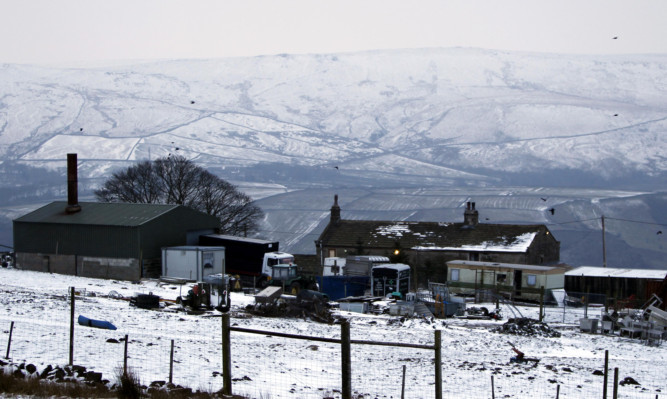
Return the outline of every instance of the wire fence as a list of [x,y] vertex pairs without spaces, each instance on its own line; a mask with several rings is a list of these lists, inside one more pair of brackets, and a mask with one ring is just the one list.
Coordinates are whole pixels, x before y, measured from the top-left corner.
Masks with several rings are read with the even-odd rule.
[[[622,352],[613,348],[605,363],[605,350],[599,349],[593,357],[578,357],[577,353],[555,355],[537,364],[526,362],[514,364],[499,360],[494,348],[476,348],[477,334],[487,334],[484,329],[469,329],[466,340],[444,330],[441,339],[443,356],[439,370],[435,331],[445,324],[433,324],[434,332],[426,331],[412,342],[403,342],[399,334],[386,335],[387,342],[367,341],[362,329],[351,328],[349,339],[349,354],[345,354],[342,326],[312,323],[297,335],[274,330],[276,324],[255,319],[251,322],[241,314],[232,314],[229,345],[230,363],[228,375],[233,393],[251,398],[346,398],[346,377],[353,398],[581,398],[602,397],[606,386],[607,397],[646,399],[667,398],[667,369],[664,362],[657,365],[639,357],[632,360],[632,347]],[[7,344],[2,359],[16,364],[37,362],[37,373],[42,373],[49,365],[65,367],[71,363],[102,373],[102,379],[114,382],[122,370],[129,370],[146,385],[171,383],[206,392],[217,392],[225,389],[223,337],[224,318],[197,314],[158,312],[130,307],[126,301],[101,301],[78,290],[73,312],[70,292],[64,292],[33,307],[6,307],[0,314],[1,330]],[[98,329],[71,323],[72,314],[105,320],[144,318],[150,312],[149,325],[122,330]],[[545,322],[570,324],[575,329],[583,313],[581,308],[548,308],[544,310]],[[602,348],[625,338],[599,336],[592,337],[591,343]],[[17,292],[16,301],[32,301],[29,293]],[[577,368],[562,358],[568,356],[577,358]],[[349,378],[346,375],[344,358],[349,357]],[[667,354],[664,347],[656,347],[656,351]],[[534,373],[538,368],[549,373]]]

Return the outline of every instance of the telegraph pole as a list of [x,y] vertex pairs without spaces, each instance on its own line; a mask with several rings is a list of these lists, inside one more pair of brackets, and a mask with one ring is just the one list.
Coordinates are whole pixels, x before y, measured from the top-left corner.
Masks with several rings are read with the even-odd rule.
[[602,247],[603,263],[603,267],[607,268],[606,253],[605,230],[605,219],[604,215],[601,216],[602,234]]

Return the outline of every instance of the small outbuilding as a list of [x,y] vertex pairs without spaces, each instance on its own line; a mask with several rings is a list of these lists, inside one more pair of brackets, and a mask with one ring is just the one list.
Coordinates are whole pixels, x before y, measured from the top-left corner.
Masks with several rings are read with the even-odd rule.
[[179,246],[175,247],[166,247],[162,249],[162,277],[180,278],[195,281],[204,281],[206,276],[225,273],[225,247],[203,246]]
[[574,292],[596,294],[607,298],[608,305],[620,302],[628,306],[640,307],[651,299],[654,294],[663,301],[662,308],[664,309],[667,299],[667,270],[661,269],[641,269],[580,266],[565,273],[565,290],[570,294]]
[[473,261],[447,261],[448,271],[447,282],[451,293],[469,295],[475,294],[476,290],[491,290],[508,298],[539,301],[542,286],[548,299],[550,296],[549,291],[555,289],[562,289],[564,285],[564,273],[571,268],[566,265],[547,266]]

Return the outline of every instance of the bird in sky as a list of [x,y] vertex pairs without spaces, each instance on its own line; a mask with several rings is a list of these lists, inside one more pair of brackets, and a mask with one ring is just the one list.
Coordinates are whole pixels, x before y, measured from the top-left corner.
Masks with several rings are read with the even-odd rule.
[[659,235],[663,233],[662,231],[659,231],[655,234]]
[[543,201],[547,201],[547,198],[540,197],[542,198],[539,198]]
[[339,170],[339,167],[338,166],[334,166],[335,169]]
[[612,116],[617,116],[620,114],[616,113]]
[[195,101],[193,100],[191,100],[191,104],[195,104]]
[[611,39],[615,40],[618,39],[618,36],[615,36]]
[[83,131],[83,128],[80,128],[80,132]]

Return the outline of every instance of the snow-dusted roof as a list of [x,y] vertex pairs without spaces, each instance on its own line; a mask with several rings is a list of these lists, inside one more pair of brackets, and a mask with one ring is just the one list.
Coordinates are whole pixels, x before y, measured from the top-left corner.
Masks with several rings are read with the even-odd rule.
[[627,278],[637,278],[654,279],[663,280],[667,275],[667,270],[657,269],[641,269],[619,268],[609,268],[589,266],[581,266],[569,271],[564,274],[567,276],[604,277]]
[[409,270],[411,266],[404,264],[399,263],[393,264],[386,263],[388,264],[382,264],[373,266],[371,270],[382,269],[390,269],[398,271]]
[[419,246],[411,248],[414,250],[423,250],[436,251],[440,250],[444,251],[459,250],[464,250],[473,252],[478,251],[509,252],[523,252],[527,251],[537,233],[532,232],[522,234],[513,238],[513,240],[507,240],[506,237],[501,237],[501,241],[484,241],[475,245],[465,244],[457,247]]
[[565,267],[553,266],[519,264],[502,263],[494,262],[466,261],[462,260],[455,260],[447,262],[447,266],[468,266],[488,268],[509,269],[531,270],[536,271],[542,271],[546,272],[558,269],[565,270]]
[[530,225],[492,224],[480,223],[474,226],[458,223],[394,221],[372,221],[342,220],[334,224],[330,224],[320,238],[330,247],[396,248],[396,245],[416,251],[430,251],[505,252],[525,253],[539,234],[551,235],[545,225]]

